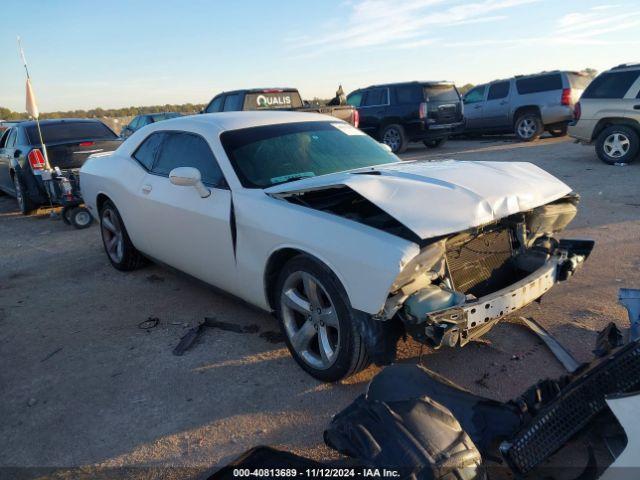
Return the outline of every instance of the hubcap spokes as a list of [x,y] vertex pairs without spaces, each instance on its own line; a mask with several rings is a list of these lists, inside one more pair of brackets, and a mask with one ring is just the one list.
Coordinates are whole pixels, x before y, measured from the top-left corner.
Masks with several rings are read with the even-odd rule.
[[285,330],[293,348],[304,361],[311,366],[318,369],[328,369],[335,361],[338,355],[340,335],[338,318],[333,304],[324,288],[316,278],[307,272],[294,272],[285,282],[281,299],[283,319]]
[[619,158],[625,155],[628,151],[630,147],[630,142],[626,135],[619,133],[615,133],[608,136],[605,140],[603,146],[605,153],[610,157],[615,158]]
[[400,144],[400,134],[396,130],[392,129],[387,131],[384,135],[383,142],[394,150],[397,150]]
[[535,122],[530,119],[525,119],[520,122],[518,129],[520,135],[525,138],[530,138],[535,132]]
[[119,263],[122,261],[123,255],[123,237],[121,228],[117,217],[112,210],[106,209],[103,213],[101,225],[103,240],[107,253],[114,262]]

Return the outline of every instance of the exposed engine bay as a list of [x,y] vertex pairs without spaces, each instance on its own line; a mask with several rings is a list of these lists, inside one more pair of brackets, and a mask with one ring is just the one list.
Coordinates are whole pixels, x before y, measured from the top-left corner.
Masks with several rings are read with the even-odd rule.
[[[340,216],[416,243],[420,246],[420,253],[403,266],[402,270],[393,283],[383,309],[373,319],[384,322],[401,320],[406,332],[418,341],[433,347],[463,345],[488,331],[499,319],[540,298],[558,281],[566,280],[589,255],[595,243],[589,240],[559,240],[555,237],[576,217],[579,196],[573,193],[546,204],[527,211],[511,215],[491,223],[442,237],[422,239],[412,230],[369,200],[347,186],[337,185],[329,188],[301,191],[282,196],[287,201]],[[358,175],[373,175],[380,173],[374,171]]]

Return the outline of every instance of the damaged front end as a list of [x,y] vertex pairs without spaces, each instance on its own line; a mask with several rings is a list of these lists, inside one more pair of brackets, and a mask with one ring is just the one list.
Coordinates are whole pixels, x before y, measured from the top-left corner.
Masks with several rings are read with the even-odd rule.
[[558,240],[554,236],[566,227],[577,213],[578,195],[570,194],[558,200],[522,213],[515,214],[489,224],[432,241],[422,247],[420,253],[405,265],[393,284],[383,310],[374,318],[383,322],[398,316],[403,323],[407,332],[418,341],[434,347],[463,345],[487,332],[503,317],[540,298],[558,282],[568,279],[589,255],[594,245],[592,240]]

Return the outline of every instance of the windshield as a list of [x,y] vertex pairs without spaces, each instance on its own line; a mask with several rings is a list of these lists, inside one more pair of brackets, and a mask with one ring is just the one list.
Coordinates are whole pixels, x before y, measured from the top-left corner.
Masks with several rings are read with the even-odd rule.
[[242,185],[247,188],[263,188],[304,178],[378,165],[399,162],[398,158],[373,139],[359,130],[343,122],[303,122],[262,126],[224,132],[221,136],[223,146]]

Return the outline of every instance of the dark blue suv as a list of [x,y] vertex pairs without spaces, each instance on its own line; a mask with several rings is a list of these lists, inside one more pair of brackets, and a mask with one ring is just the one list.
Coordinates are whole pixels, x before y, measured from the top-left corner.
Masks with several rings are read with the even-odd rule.
[[463,107],[459,93],[454,84],[450,82],[414,82],[375,85],[356,90],[348,95],[347,103],[357,108],[359,113],[359,128],[373,137],[389,146],[394,153],[402,153],[410,142],[423,142],[428,147],[437,147],[443,144],[450,135],[463,129]]

